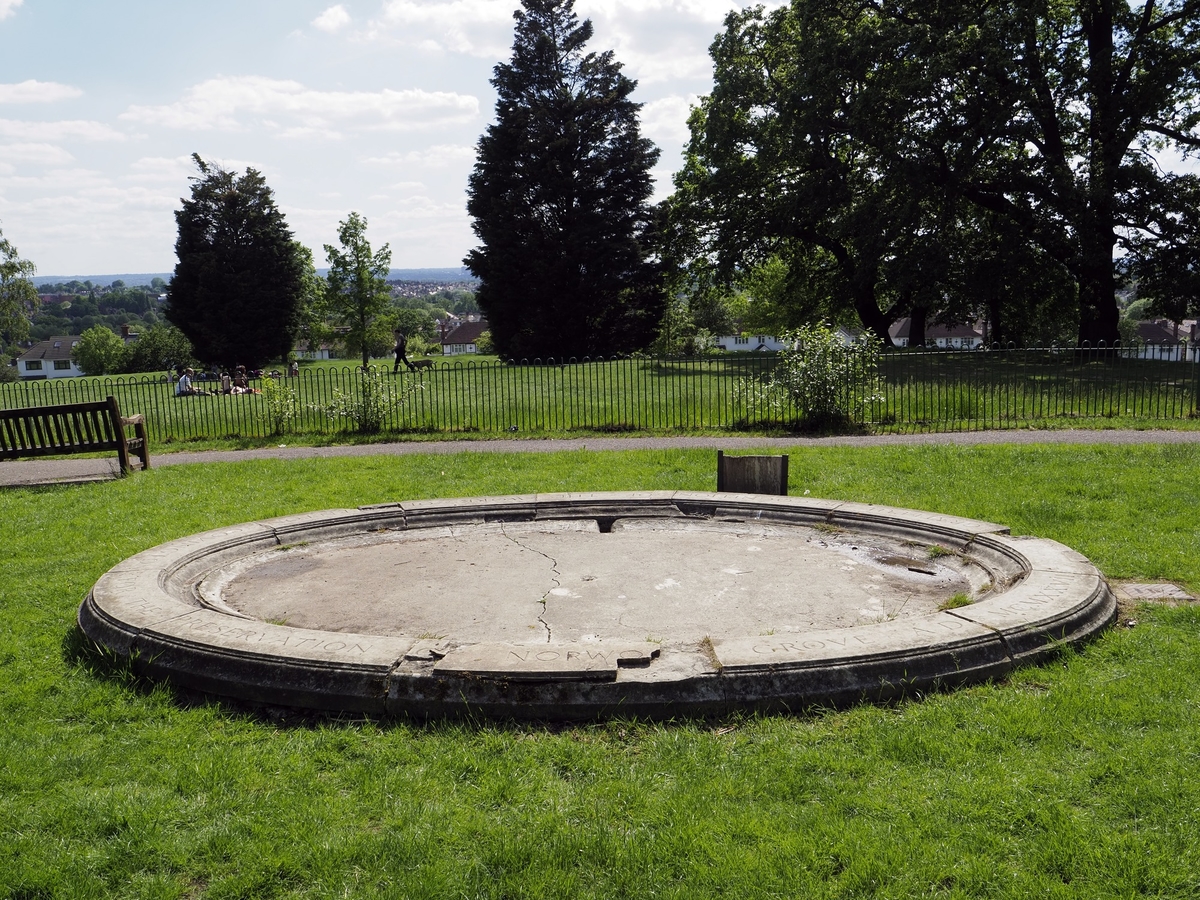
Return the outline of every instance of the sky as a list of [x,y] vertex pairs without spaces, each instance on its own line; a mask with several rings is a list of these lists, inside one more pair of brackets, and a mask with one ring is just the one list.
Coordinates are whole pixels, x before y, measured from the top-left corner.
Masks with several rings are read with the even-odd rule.
[[[212,0],[197,4],[151,0],[0,0],[0,230],[44,276],[172,271],[177,210],[195,172],[192,153],[239,172],[250,166],[262,172],[297,239],[312,248],[319,267],[325,264],[324,244],[336,242],[337,224],[354,210],[368,218],[371,245],[390,244],[394,268],[455,267],[476,243],[465,208],[465,191],[478,137],[493,119],[492,68],[509,57],[516,0]],[[741,0],[576,0],[576,12],[595,24],[590,50],[612,50],[638,86],[643,132],[661,148],[656,199],[669,194],[671,173],[680,165],[690,104],[711,89],[709,46],[729,11],[751,5]]]

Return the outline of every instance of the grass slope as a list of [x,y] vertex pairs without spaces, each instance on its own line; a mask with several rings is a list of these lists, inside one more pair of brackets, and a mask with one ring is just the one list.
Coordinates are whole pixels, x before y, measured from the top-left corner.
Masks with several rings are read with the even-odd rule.
[[[0,606],[0,897],[494,897],[1196,897],[1200,881],[1200,608],[1139,608],[1136,627],[1114,629],[1085,649],[1006,681],[884,708],[868,707],[808,717],[751,717],[661,725],[621,722],[563,729],[474,724],[274,723],[215,704],[184,707],[164,688],[133,683],[86,653],[72,625],[77,604],[98,575],[127,555],[183,534],[257,517],[407,498],[532,491],[713,488],[713,453],[634,451],[276,461],[164,468],[107,484],[0,492],[3,531]],[[1060,539],[1087,554],[1113,578],[1172,579],[1200,589],[1200,453],[1195,446],[1042,447],[819,449],[791,453],[791,493],[907,505],[1004,522],[1015,531]]]

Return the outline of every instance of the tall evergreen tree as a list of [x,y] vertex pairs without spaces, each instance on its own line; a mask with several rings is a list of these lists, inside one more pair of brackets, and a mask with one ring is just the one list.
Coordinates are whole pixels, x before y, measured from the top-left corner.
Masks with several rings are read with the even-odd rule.
[[476,300],[488,319],[497,351],[510,358],[558,358],[615,354],[645,347],[654,337],[665,303],[658,264],[650,259],[649,239],[653,218],[648,200],[652,192],[651,171],[659,151],[639,133],[638,104],[629,98],[637,84],[623,75],[611,52],[585,53],[584,47],[594,33],[590,20],[578,21],[571,0],[525,0],[514,14],[516,25],[511,62],[495,66],[492,82],[498,94],[496,120],[479,140],[477,162],[469,181],[468,206],[481,247],[470,252],[464,262],[481,281]]
[[178,262],[169,287],[165,317],[188,337],[198,358],[204,362],[255,367],[277,358],[284,359],[291,352],[299,329],[305,275],[304,260],[263,176],[250,167],[240,176],[193,156],[200,174],[192,179],[191,196],[176,213],[178,232],[176,247]]

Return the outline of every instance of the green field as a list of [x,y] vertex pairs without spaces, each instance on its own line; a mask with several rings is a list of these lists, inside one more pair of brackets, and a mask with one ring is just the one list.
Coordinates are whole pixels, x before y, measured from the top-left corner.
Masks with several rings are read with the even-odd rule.
[[[1200,607],[1137,607],[1097,641],[1050,664],[1017,672],[1004,682],[877,707],[804,715],[650,724],[620,721],[568,728],[477,723],[319,722],[183,701],[166,688],[138,682],[85,645],[73,624],[78,602],[100,573],[133,552],[184,534],[259,517],[409,498],[564,490],[714,488],[714,454],[700,451],[632,451],[615,453],[461,454],[172,466],[102,484],[0,491],[4,554],[0,649],[0,898],[484,897],[928,897],[1195,898],[1200,885]],[[909,506],[992,520],[1076,546],[1113,578],[1173,580],[1200,591],[1200,448],[1194,445],[792,449],[790,492]]]
[[[726,354],[690,359],[630,359],[553,365],[507,365],[491,357],[433,358],[433,371],[392,375],[390,360],[376,360],[384,385],[403,401],[390,408],[382,430],[393,435],[472,435],[653,432],[776,431],[802,427],[794,407],[759,409],[747,403],[744,383],[768,377],[777,363],[770,354]],[[1063,351],[1016,351],[896,352],[883,356],[876,401],[860,410],[852,427],[879,432],[1031,427],[1200,427],[1200,364],[1117,358]],[[264,398],[258,395],[175,397],[163,374],[112,378],[86,378],[0,385],[0,408],[71,402],[117,396],[123,411],[144,413],[152,444],[266,438],[273,432]],[[280,380],[290,393],[292,414],[283,433],[311,438],[350,433],[354,424],[323,413],[336,395],[362,396],[362,378],[347,360],[304,364],[299,377]]]

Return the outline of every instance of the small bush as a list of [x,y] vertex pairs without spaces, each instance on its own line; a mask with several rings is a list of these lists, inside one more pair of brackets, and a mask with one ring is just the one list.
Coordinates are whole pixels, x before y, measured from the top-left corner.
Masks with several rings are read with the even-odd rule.
[[417,381],[406,381],[403,389],[397,390],[394,383],[378,372],[373,369],[360,372],[360,389],[357,395],[334,391],[329,405],[314,405],[309,408],[325,413],[332,418],[352,421],[357,431],[364,434],[375,434],[382,430],[392,412],[401,406],[416,392],[424,388],[424,383]]
[[281,379],[267,377],[262,379],[262,394],[265,410],[260,416],[268,423],[271,429],[270,434],[277,435],[284,433],[296,415],[297,407],[295,391],[284,385]]
[[879,365],[882,347],[878,339],[869,335],[847,344],[840,333],[825,322],[781,334],[781,339],[785,344],[774,372],[766,380],[742,379],[735,385],[735,397],[745,419],[766,417],[781,420],[790,406],[796,411],[806,426],[817,429],[836,429],[845,428],[860,420],[865,409],[881,399]]

